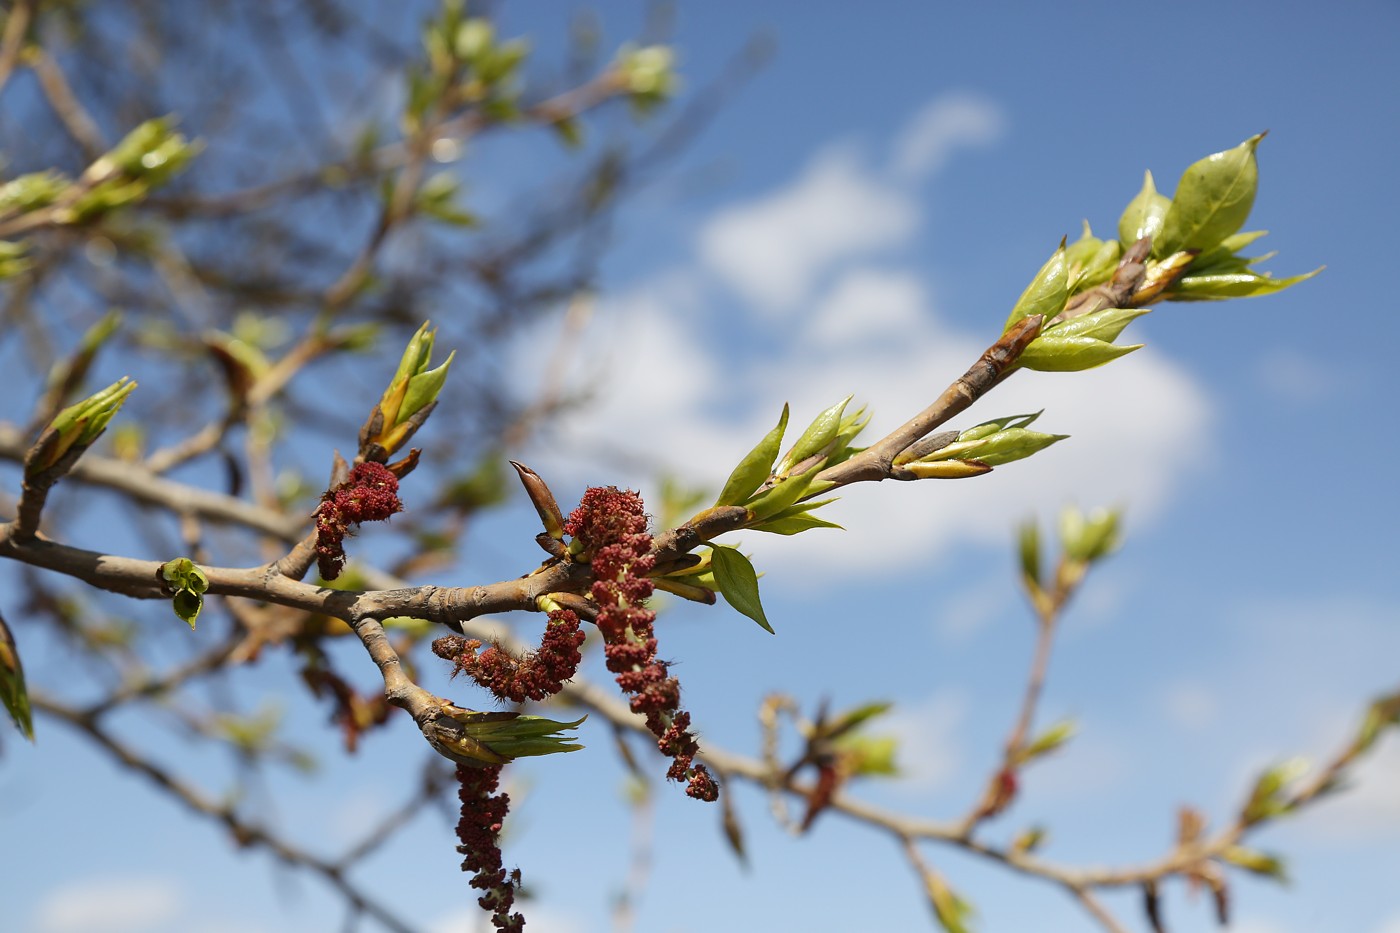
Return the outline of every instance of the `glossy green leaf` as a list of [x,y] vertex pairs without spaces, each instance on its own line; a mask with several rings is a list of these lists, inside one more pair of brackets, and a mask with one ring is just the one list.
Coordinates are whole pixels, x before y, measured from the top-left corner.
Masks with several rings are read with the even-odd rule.
[[172,606],[176,616],[189,625],[192,630],[196,628],[196,622],[202,608],[202,596],[194,591],[186,589],[180,589],[173,595]]
[[16,643],[4,619],[0,617],[0,700],[9,714],[18,730],[30,741],[34,740],[32,712],[23,670]]
[[1121,346],[1091,337],[1077,336],[1065,337],[1042,336],[1031,343],[1019,358],[1020,364],[1030,370],[1057,372],[1082,371],[1102,365],[1140,348],[1142,345]]
[[722,545],[711,545],[712,567],[717,588],[731,606],[744,615],[752,619],[768,632],[775,632],[766,618],[761,604],[756,573],[750,560],[736,549]]
[[1115,340],[1127,325],[1137,318],[1149,313],[1151,309],[1141,308],[1110,308],[1076,317],[1055,326],[1045,332],[1045,336],[1057,338],[1070,337],[1088,337],[1109,342]]
[[769,476],[778,454],[789,417],[789,406],[785,404],[777,424],[740,462],[731,473],[715,502],[715,506],[729,506],[742,504]]
[[1257,189],[1258,173],[1255,150],[1264,134],[1260,134],[1231,149],[1213,154],[1191,165],[1181,178],[1153,250],[1154,256],[1166,256],[1181,250],[1209,250],[1242,228],[1251,211]]
[[397,422],[401,424],[428,404],[436,400],[445,382],[449,368],[455,356],[454,350],[440,366],[413,376],[409,379],[406,393],[398,411]]
[[1068,297],[1068,264],[1066,260],[1066,247],[1062,244],[1040,269],[1017,301],[1006,321],[1003,332],[1025,317],[1039,314],[1049,320],[1063,310]]
[[1238,255],[1240,251],[1267,234],[1267,231],[1248,231],[1234,234],[1226,238],[1214,247],[1199,254],[1190,266],[1190,273],[1200,274],[1210,271],[1221,271],[1216,268],[1225,265],[1229,271],[1236,271],[1242,263],[1245,266],[1254,261]]
[[819,414],[803,433],[778,465],[776,472],[782,474],[813,455],[819,453],[837,438],[843,422],[844,409],[853,396],[849,395],[839,402]]
[[1140,191],[1129,203],[1120,217],[1118,224],[1118,233],[1121,246],[1126,249],[1144,236],[1152,236],[1155,242],[1161,231],[1165,217],[1172,203],[1171,199],[1157,192],[1151,172],[1147,171]]
[[840,530],[844,530],[843,526],[806,513],[802,513],[784,517],[774,517],[762,523],[749,526],[751,530],[771,533],[788,536],[818,528],[828,528]]
[[779,513],[789,508],[810,491],[819,470],[813,467],[800,475],[782,480],[747,504],[750,511],[759,519],[775,517]]
[[1187,275],[1178,280],[1166,294],[1166,299],[1177,301],[1206,300],[1219,300],[1267,295],[1276,293],[1316,276],[1325,267],[1320,267],[1308,273],[1284,278],[1274,278],[1268,275],[1247,271],[1215,274]]

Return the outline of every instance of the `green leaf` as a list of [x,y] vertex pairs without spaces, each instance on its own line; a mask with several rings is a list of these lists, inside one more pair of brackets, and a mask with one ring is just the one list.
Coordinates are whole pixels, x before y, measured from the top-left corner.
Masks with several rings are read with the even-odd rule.
[[1315,276],[1326,267],[1320,267],[1310,272],[1295,276],[1277,279],[1268,275],[1247,271],[1228,273],[1194,275],[1189,274],[1178,280],[1166,294],[1166,299],[1177,301],[1204,300],[1220,300],[1274,294]]
[[1135,319],[1149,313],[1151,309],[1141,308],[1110,308],[1079,316],[1054,326],[1045,332],[1045,336],[1054,338],[1073,337],[1088,337],[1103,341],[1112,342]]
[[1153,250],[1154,256],[1167,256],[1182,250],[1209,250],[1240,229],[1250,214],[1257,189],[1258,173],[1255,151],[1263,133],[1250,138],[1237,147],[1208,156],[1189,167],[1181,178]]
[[751,530],[772,533],[782,535],[793,535],[816,528],[830,528],[844,531],[844,526],[804,513],[784,517],[776,516],[760,524],[748,526]]
[[750,560],[736,549],[722,545],[711,545],[711,561],[717,587],[728,603],[739,612],[755,621],[768,632],[776,634],[766,618],[761,604],[756,573]]
[[789,508],[808,492],[819,472],[815,467],[800,475],[780,480],[777,484],[746,504],[758,519],[770,518]]
[[1121,246],[1125,249],[1144,236],[1151,236],[1155,242],[1162,228],[1164,220],[1172,201],[1156,191],[1151,171],[1146,171],[1142,189],[1129,203],[1120,217],[1118,225],[1118,233]]
[[1072,721],[1064,720],[1052,726],[1035,738],[1022,752],[1022,759],[1027,761],[1046,754],[1057,749],[1072,737],[1076,731],[1076,726]]
[[763,482],[769,475],[780,448],[781,442],[789,417],[789,406],[785,404],[777,424],[741,461],[731,473],[714,504],[718,507],[742,504]]
[[898,749],[898,738],[891,736],[846,735],[837,740],[835,744],[853,776],[870,777],[884,777],[897,776],[899,772],[896,761]]
[[894,704],[888,701],[874,701],[848,710],[835,717],[827,731],[827,735],[836,736],[845,733],[866,722],[887,712],[892,709]]
[[849,395],[839,402],[819,414],[803,433],[778,465],[776,472],[781,475],[813,455],[820,452],[835,440],[840,432],[845,408],[853,396]]
[[1066,337],[1042,336],[1031,343],[1021,355],[1019,361],[1025,368],[1038,371],[1057,372],[1081,371],[1100,366],[1140,348],[1142,345],[1121,346],[1091,337],[1078,336]]
[[32,742],[34,738],[31,707],[22,666],[15,641],[4,619],[0,617],[0,699],[20,733]]
[[1063,242],[1052,256],[1041,268],[1017,301],[1006,321],[1003,332],[1009,329],[1018,321],[1032,315],[1043,315],[1047,321],[1063,310],[1068,297],[1068,266],[1065,247]]
[[[1225,238],[1213,248],[1199,254],[1189,267],[1192,274],[1201,274],[1208,271],[1236,271],[1241,264],[1246,265],[1257,260],[1249,260],[1238,255],[1239,251],[1266,235],[1268,231],[1250,231],[1237,233]],[[1225,270],[1217,270],[1217,266],[1224,266]]]
[[1028,584],[1039,585],[1041,570],[1041,552],[1039,523],[1032,518],[1021,525],[1018,534],[1018,553],[1022,574]]
[[431,402],[435,401],[445,382],[448,370],[455,356],[455,351],[452,351],[444,362],[434,369],[409,377],[406,393],[398,411],[396,423],[402,423]]
[[1230,846],[1221,853],[1222,860],[1253,873],[1272,878],[1283,884],[1288,884],[1288,879],[1284,861],[1278,856],[1241,846]]
[[173,609],[178,618],[185,622],[194,630],[196,626],[196,622],[202,608],[202,596],[190,589],[181,589],[175,593],[172,602]]

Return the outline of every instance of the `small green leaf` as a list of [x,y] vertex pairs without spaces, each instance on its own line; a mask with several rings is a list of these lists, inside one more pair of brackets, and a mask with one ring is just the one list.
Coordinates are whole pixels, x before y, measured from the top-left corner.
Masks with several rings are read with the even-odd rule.
[[1046,754],[1055,750],[1072,738],[1076,731],[1076,726],[1072,721],[1064,720],[1052,726],[1038,736],[1028,745],[1024,749],[1021,756],[1023,760],[1028,761]]
[[1162,228],[1164,220],[1172,201],[1156,191],[1152,175],[1149,170],[1145,175],[1143,188],[1128,204],[1120,218],[1118,225],[1119,240],[1122,248],[1126,249],[1144,236],[1152,236],[1155,242]]
[[893,703],[888,701],[874,701],[848,710],[834,717],[825,734],[833,737],[846,733],[872,719],[884,714],[893,708]]
[[819,472],[815,467],[798,476],[783,479],[747,504],[757,519],[771,518],[795,504],[800,498],[808,492]]
[[844,530],[843,526],[805,513],[801,513],[789,516],[781,517],[776,516],[762,523],[749,526],[751,530],[790,536],[809,530],[817,528],[830,528],[840,530]]
[[776,472],[781,475],[810,457],[820,452],[835,440],[840,432],[843,420],[844,409],[853,396],[849,395],[839,402],[819,414],[803,433],[777,466]]
[[1264,134],[1258,134],[1232,149],[1210,155],[1189,167],[1181,178],[1153,250],[1154,256],[1167,256],[1182,250],[1209,250],[1240,229],[1250,214],[1257,189],[1258,173],[1255,150]]
[[1081,371],[1100,366],[1140,348],[1142,345],[1121,346],[1094,338],[1081,336],[1074,337],[1043,336],[1032,342],[1020,356],[1019,361],[1025,368],[1038,371],[1057,372]]
[[1110,308],[1079,316],[1054,326],[1045,332],[1046,336],[1055,338],[1072,337],[1088,337],[1103,341],[1112,342],[1135,319],[1149,313],[1151,309],[1141,308]]
[[1178,280],[1166,294],[1166,299],[1177,301],[1202,300],[1218,300],[1274,294],[1313,277],[1322,271],[1323,266],[1310,272],[1296,276],[1277,279],[1267,275],[1248,271],[1230,273],[1193,275],[1189,274]]
[[187,623],[193,631],[196,626],[196,622],[202,608],[202,596],[190,589],[181,589],[175,593],[172,602],[173,609],[178,618]]
[[771,469],[778,454],[789,416],[789,406],[785,404],[777,424],[741,461],[731,473],[715,502],[715,507],[738,505],[744,503],[771,473]]
[[1266,235],[1268,231],[1249,231],[1237,233],[1225,238],[1216,246],[1198,255],[1190,266],[1190,273],[1195,274],[1203,274],[1209,271],[1236,271],[1254,261],[1238,255],[1239,251]]
[[1241,846],[1230,846],[1221,853],[1222,860],[1253,873],[1272,878],[1283,884],[1288,884],[1288,879],[1284,862],[1280,857],[1260,851]]
[[1018,553],[1022,574],[1028,584],[1039,585],[1041,570],[1041,551],[1039,523],[1032,518],[1021,525],[1018,534]]
[[711,560],[717,588],[733,608],[752,619],[768,632],[776,634],[764,614],[760,599],[756,572],[748,558],[734,548],[722,545],[711,545]]
[[1063,242],[1052,256],[1041,268],[1017,301],[1006,321],[1003,333],[1020,320],[1031,315],[1042,315],[1048,321],[1063,310],[1068,297],[1068,264],[1066,260],[1066,249]]
[[455,356],[455,351],[452,351],[444,362],[434,369],[410,377],[404,398],[398,412],[396,423],[402,423],[431,402],[435,401],[445,382],[448,370]]

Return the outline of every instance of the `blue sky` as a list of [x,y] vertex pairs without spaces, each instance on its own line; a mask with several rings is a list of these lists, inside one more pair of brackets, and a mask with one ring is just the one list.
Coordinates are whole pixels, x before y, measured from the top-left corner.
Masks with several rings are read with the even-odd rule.
[[[1144,861],[1166,850],[1181,803],[1227,820],[1260,766],[1294,755],[1326,756],[1375,694],[1396,688],[1400,640],[1391,530],[1400,506],[1388,463],[1396,458],[1392,222],[1399,206],[1394,4],[1186,3],[1163,10],[1104,4],[696,4],[679,10],[677,41],[689,87],[698,87],[756,31],[772,32],[778,53],[688,154],[682,181],[655,185],[622,217],[597,310],[573,357],[569,379],[596,392],[596,404],[565,430],[521,453],[567,498],[591,482],[653,486],[657,467],[714,486],[791,401],[797,421],[851,392],[874,409],[873,437],[919,409],[989,343],[1029,276],[1083,217],[1107,234],[1148,168],[1167,191],[1188,163],[1267,128],[1252,228],[1268,229],[1275,274],[1328,270],[1283,295],[1222,304],[1164,305],[1132,328],[1146,349],[1092,374],[1020,374],[958,423],[1043,408],[1042,426],[1072,439],[983,479],[855,489],[829,511],[848,531],[739,539],[761,570],[773,638],[724,608],[663,616],[662,652],[675,659],[702,734],[746,754],[756,751],[755,707],[769,689],[788,691],[805,704],[894,700],[907,778],[861,792],[888,805],[943,819],[966,810],[1009,727],[1031,645],[1031,622],[1012,585],[1011,528],[1032,510],[1050,516],[1067,502],[1126,507],[1126,544],[1069,611],[1040,721],[1073,715],[1082,730],[1063,755],[1028,772],[1024,797],[991,834],[1045,821],[1052,833],[1046,857],[1071,863]],[[34,750],[7,743],[0,786],[26,806],[3,815],[4,837],[31,840],[0,886],[6,912],[37,932],[335,930],[341,919],[319,887],[258,855],[227,852],[216,829],[192,821],[53,727]],[[831,816],[800,841],[773,829],[760,794],[738,787],[753,866],[740,871],[719,836],[718,813],[661,786],[653,809],[654,859],[636,930],[921,930],[931,923],[917,882],[888,840]],[[1294,887],[1237,879],[1235,930],[1251,933],[1400,932],[1400,742],[1392,737],[1363,769],[1353,790],[1256,840],[1290,857]],[[630,820],[607,730],[585,726],[586,752],[520,770],[524,798],[506,851],[540,893],[530,930],[578,933],[606,930],[609,904],[628,869]],[[414,781],[418,748],[402,723],[345,761],[325,735],[326,772],[315,783],[287,778],[278,819],[307,836],[341,842]],[[373,868],[373,887],[432,929],[467,929],[475,913],[443,817],[428,813]],[[1057,891],[933,846],[926,854],[978,908],[986,932],[1088,930],[1087,920]],[[461,581],[519,572],[536,554],[503,546],[461,569]],[[558,36],[555,17],[523,3],[506,8],[504,30]],[[1212,930],[1208,906],[1169,891],[1171,930]],[[511,170],[512,151],[486,148],[463,164],[468,177]],[[604,4],[604,27],[622,37],[638,22],[631,4]],[[276,695],[289,671],[260,670],[257,687]],[[519,512],[494,517],[486,533],[518,529]],[[1138,926],[1136,893],[1110,903]],[[319,713],[303,711],[291,724],[322,731]],[[535,372],[520,366],[520,392],[535,390]]]

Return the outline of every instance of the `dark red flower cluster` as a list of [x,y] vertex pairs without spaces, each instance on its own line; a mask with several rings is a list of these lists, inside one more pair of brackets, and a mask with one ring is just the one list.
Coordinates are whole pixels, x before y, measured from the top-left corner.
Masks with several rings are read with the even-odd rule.
[[317,533],[316,551],[319,571],[323,579],[332,580],[338,577],[346,561],[343,543],[352,526],[368,521],[385,520],[403,508],[397,494],[399,481],[392,472],[382,464],[362,461],[352,468],[346,480],[324,494],[315,514]]
[[493,926],[508,933],[522,933],[525,923],[521,913],[510,913],[520,879],[519,869],[508,872],[504,867],[498,840],[504,819],[509,809],[509,795],[494,794],[499,782],[501,765],[479,768],[460,764],[455,773],[461,785],[459,793],[461,804],[460,818],[457,828],[458,852],[465,856],[461,869],[475,873],[470,885],[486,892],[477,900],[480,906],[491,913]]
[[699,746],[690,728],[690,715],[680,709],[680,688],[677,679],[669,674],[667,663],[656,658],[657,641],[654,634],[655,613],[644,607],[654,588],[647,576],[654,565],[643,502],[637,493],[612,487],[588,489],[580,504],[565,524],[566,533],[582,542],[585,553],[591,553],[595,580],[590,593],[600,608],[596,623],[605,641],[606,664],[623,691],[631,695],[631,710],[645,716],[648,727],[658,739],[658,749],[674,760],[667,774],[669,779],[687,782],[687,795],[710,802],[718,798],[718,788],[705,766],[693,763]]
[[499,645],[492,645],[477,653],[482,644],[479,640],[453,636],[438,638],[432,644],[433,653],[455,664],[454,674],[465,673],[500,699],[518,703],[529,699],[538,701],[559,693],[565,682],[573,677],[581,660],[580,647],[585,639],[577,614],[571,610],[557,609],[548,614],[549,620],[538,649],[519,659]]

